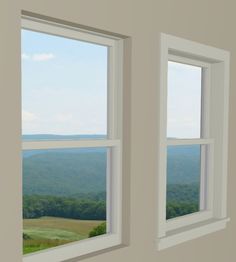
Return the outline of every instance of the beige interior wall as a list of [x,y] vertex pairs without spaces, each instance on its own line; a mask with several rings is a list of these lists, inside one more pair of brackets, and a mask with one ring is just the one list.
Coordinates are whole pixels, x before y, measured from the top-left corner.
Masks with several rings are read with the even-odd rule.
[[[126,232],[130,233],[130,245],[125,247],[86,258],[85,262],[119,262],[123,261],[148,262],[200,262],[236,262],[236,250],[235,241],[236,226],[235,191],[236,179],[235,175],[236,165],[234,158],[236,154],[236,140],[234,136],[236,132],[235,104],[236,92],[234,86],[236,82],[236,39],[235,30],[236,20],[235,13],[236,5],[234,0],[219,1],[215,0],[81,0],[42,0],[38,1],[28,0],[0,0],[0,116],[1,122],[0,127],[0,204],[1,208],[0,225],[0,262],[21,262],[21,234],[19,230],[21,219],[20,201],[19,197],[21,189],[19,169],[20,165],[20,74],[19,69],[20,55],[19,29],[20,11],[24,10],[77,23],[88,26],[130,36],[132,40],[131,57],[131,70],[126,71],[127,82],[125,88],[125,139],[126,159],[125,163],[126,189],[130,187],[130,192],[126,192],[125,207],[125,218],[130,217],[130,224],[126,223]],[[157,170],[158,118],[158,91],[159,87],[158,78],[159,44],[158,40],[160,31],[229,50],[231,54],[230,124],[229,141],[229,196],[228,204],[231,220],[226,230],[159,252],[156,250],[155,241],[155,182]]]
[[13,5],[13,1],[0,1],[0,83],[0,158],[0,242],[0,261],[10,261],[8,262],[18,261],[21,254],[21,240],[20,236],[21,220],[21,200],[19,196],[21,188],[20,176],[19,172],[21,163],[20,158],[20,145],[19,141],[20,137],[20,81],[20,58],[19,54],[20,50],[19,39],[20,35],[19,2]]

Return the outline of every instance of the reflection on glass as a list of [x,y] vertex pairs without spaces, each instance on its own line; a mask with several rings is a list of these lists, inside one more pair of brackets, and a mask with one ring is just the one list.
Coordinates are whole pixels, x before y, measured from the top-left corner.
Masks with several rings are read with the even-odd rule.
[[[46,139],[51,139],[46,136],[41,135],[63,135],[63,139],[82,139],[89,135],[98,136],[98,138],[104,138],[107,134],[107,69],[108,49],[107,47],[66,38],[26,30],[22,30],[22,135],[31,135],[32,139],[37,138],[32,135],[39,135],[39,140]],[[72,135],[75,137],[66,137],[66,135]]]
[[203,68],[175,62],[168,61],[168,93],[167,136],[169,138],[200,138],[201,134],[201,100],[202,78],[202,69]]
[[201,145],[191,145],[189,146],[168,146],[167,161],[167,198],[166,217],[167,219],[174,218],[200,211],[199,210],[200,189],[201,169]]
[[35,252],[53,247],[99,235],[106,234],[106,197],[107,157],[108,149],[104,148],[92,148],[90,149],[63,149],[41,150],[31,150],[23,151],[23,251],[24,254]]

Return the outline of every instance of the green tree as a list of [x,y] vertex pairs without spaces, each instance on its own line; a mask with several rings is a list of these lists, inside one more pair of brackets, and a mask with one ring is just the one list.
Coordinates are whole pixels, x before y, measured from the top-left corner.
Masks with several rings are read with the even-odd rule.
[[89,237],[93,237],[101,235],[106,234],[106,222],[104,222],[102,223],[96,227],[91,230],[89,234]]

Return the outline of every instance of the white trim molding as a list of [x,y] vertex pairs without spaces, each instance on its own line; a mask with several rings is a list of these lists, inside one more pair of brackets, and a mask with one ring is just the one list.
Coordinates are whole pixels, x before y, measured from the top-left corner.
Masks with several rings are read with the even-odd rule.
[[28,255],[24,255],[23,262],[43,262],[41,261],[59,262],[64,261],[69,259],[67,258],[76,258],[81,256],[86,255],[109,248],[119,245],[120,245],[121,241],[121,239],[118,235],[112,234],[106,234],[106,235],[95,237],[92,239],[88,239],[77,242],[75,242],[61,246],[38,252],[33,253]]
[[[228,120],[229,96],[229,78],[230,56],[229,52],[224,50],[191,41],[177,37],[161,33],[160,38],[160,81],[159,120],[159,154],[157,182],[158,201],[157,210],[157,243],[158,251],[225,228],[229,218],[227,218],[227,184]],[[198,139],[187,139],[167,138],[167,100],[168,78],[168,60],[200,67],[202,68],[202,88],[201,137]],[[167,172],[167,146],[180,146],[182,145],[201,145],[201,160],[200,205],[200,211],[195,213],[172,219],[166,219],[166,214]]]
[[196,225],[177,231],[168,233],[165,238],[160,238],[158,241],[158,249],[161,250],[186,242],[190,240],[195,239],[220,230],[225,229],[227,224],[230,220],[228,217],[227,219],[215,220],[210,220],[204,223],[198,224],[194,224]]

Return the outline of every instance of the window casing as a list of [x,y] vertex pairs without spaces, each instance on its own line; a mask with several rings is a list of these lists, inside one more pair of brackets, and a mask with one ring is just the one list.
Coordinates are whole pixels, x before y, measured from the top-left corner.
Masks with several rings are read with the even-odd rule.
[[81,241],[40,252],[24,256],[22,261],[26,262],[49,261],[63,261],[68,259],[85,255],[121,244],[122,210],[121,202],[122,200],[122,72],[123,40],[118,38],[63,25],[49,22],[27,17],[22,17],[22,28],[25,29],[78,40],[105,46],[108,47],[108,78],[107,113],[107,136],[105,139],[79,140],[72,140],[22,141],[22,150],[66,149],[93,148],[109,148],[107,157],[108,167],[111,175],[107,177],[107,234],[94,238]]
[[[161,34],[160,95],[160,133],[159,156],[158,193],[158,212],[157,216],[158,222],[158,249],[160,250],[215,231],[225,227],[228,220],[226,212],[227,153],[228,107],[229,71],[229,52],[168,35]],[[199,67],[201,68],[202,81],[201,84],[201,134],[199,138],[168,138],[167,133],[168,69],[168,61]],[[192,146],[199,145],[201,149],[200,160],[200,188],[199,211],[190,214],[166,220],[167,192],[167,150],[168,146]]]

